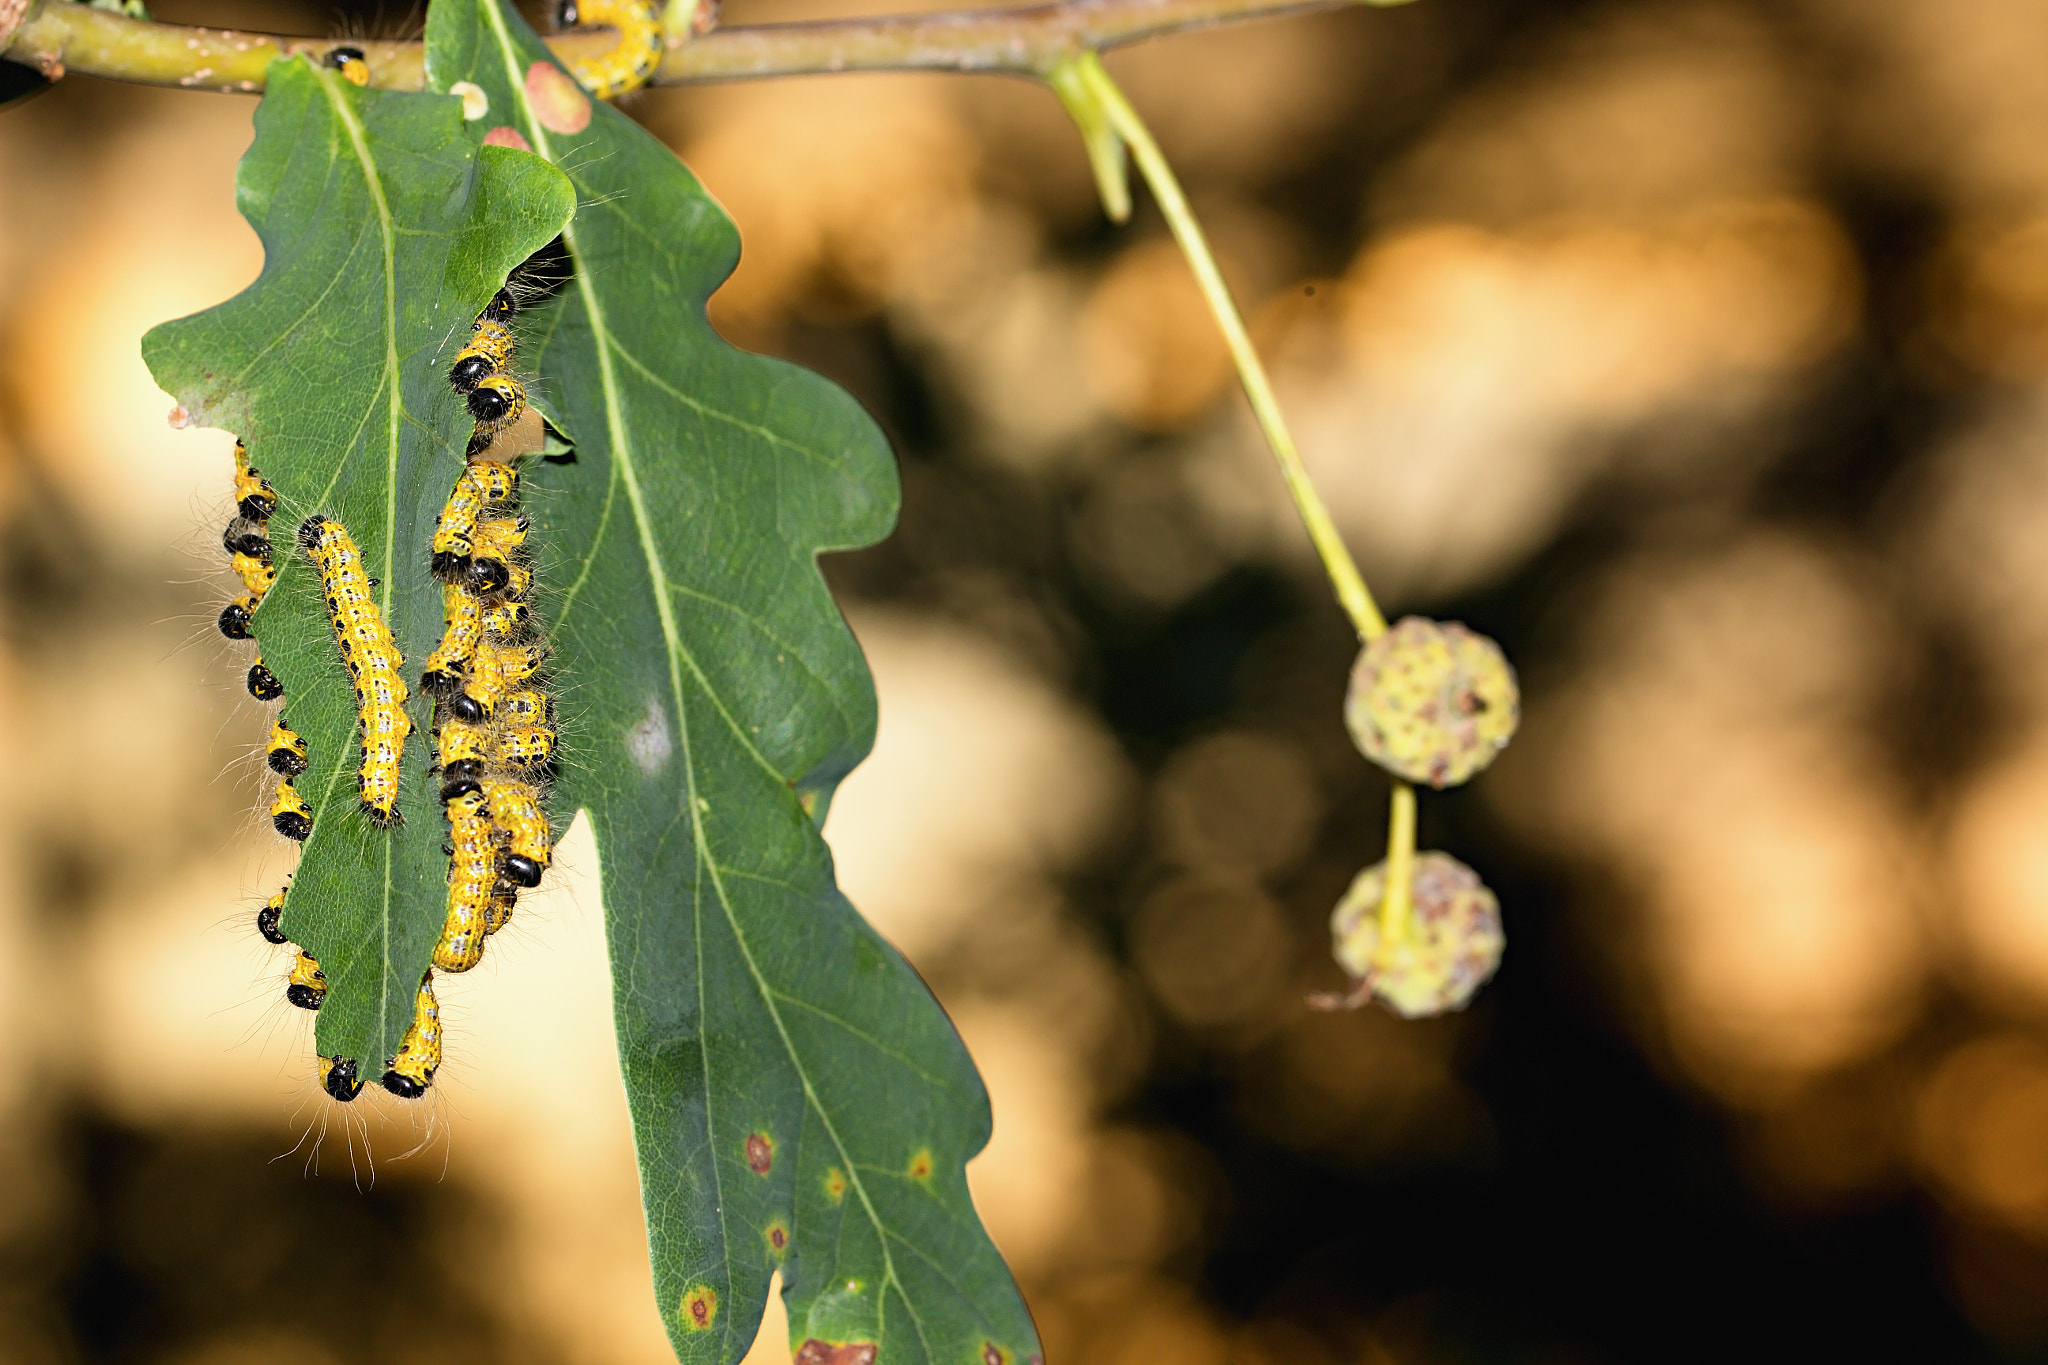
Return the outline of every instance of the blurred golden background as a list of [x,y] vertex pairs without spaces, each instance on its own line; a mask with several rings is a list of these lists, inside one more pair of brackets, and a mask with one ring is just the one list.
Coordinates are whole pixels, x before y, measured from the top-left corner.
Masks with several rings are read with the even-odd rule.
[[[840,77],[641,94],[627,106],[688,160],[741,225],[746,256],[711,312],[730,337],[833,375],[889,428],[904,467],[903,525],[889,543],[827,565],[877,674],[882,735],[828,826],[848,892],[933,982],[985,1072],[997,1120],[974,1190],[1060,1365],[1668,1361],[1731,1356],[2048,1359],[2048,80],[2048,0],[1429,0],[1168,39],[1110,59],[1182,171],[1271,362],[1310,463],[1388,610],[1461,619],[1501,640],[1524,672],[1524,731],[1487,776],[1423,804],[1423,841],[1473,864],[1502,898],[1507,962],[1469,1013],[1427,1023],[1307,1012],[1304,993],[1337,985],[1324,919],[1382,839],[1386,784],[1351,751],[1338,712],[1352,648],[1162,224],[1105,225],[1075,136],[1045,92],[989,77]],[[430,1102],[359,1102],[348,1134],[308,1081],[308,1033],[248,921],[288,859],[257,815],[260,722],[215,631],[229,439],[167,428],[137,337],[242,286],[259,261],[231,194],[254,103],[72,80],[0,119],[0,1000],[0,1361],[45,1362],[664,1361],[650,1292],[583,835],[479,970],[443,992],[451,1055]],[[402,22],[299,5],[165,0],[158,17],[288,31],[397,33]],[[854,12],[799,0],[731,0],[729,23]]]

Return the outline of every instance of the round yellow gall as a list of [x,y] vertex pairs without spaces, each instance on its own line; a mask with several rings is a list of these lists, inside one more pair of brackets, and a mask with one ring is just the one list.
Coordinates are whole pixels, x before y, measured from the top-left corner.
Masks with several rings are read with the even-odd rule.
[[1413,874],[1413,915],[1385,933],[1379,917],[1385,889],[1385,862],[1373,865],[1356,878],[1331,915],[1333,955],[1354,983],[1350,995],[1316,1003],[1353,1008],[1374,997],[1405,1018],[1428,1017],[1463,1008],[1498,968],[1506,945],[1497,899],[1470,868],[1446,854],[1432,851],[1418,854]]
[[1464,782],[1484,768],[1511,739],[1519,720],[1519,692],[1514,672],[1496,643],[1460,625],[1408,616],[1363,648],[1352,671],[1344,708],[1345,722],[1362,754],[1406,781],[1442,788]]
[[547,62],[535,62],[528,68],[524,83],[525,96],[536,120],[551,133],[568,134],[580,133],[591,122],[592,112],[590,99],[576,82],[557,67]]

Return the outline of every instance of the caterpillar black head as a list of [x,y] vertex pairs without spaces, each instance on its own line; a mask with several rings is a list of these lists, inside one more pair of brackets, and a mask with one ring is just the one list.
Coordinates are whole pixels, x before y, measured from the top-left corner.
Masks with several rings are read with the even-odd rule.
[[289,941],[279,928],[285,892],[281,890],[257,912],[256,923],[260,935],[269,943],[280,947]]
[[365,54],[361,49],[351,46],[338,46],[329,50],[321,60],[324,65],[339,72],[349,82],[358,86],[365,86],[369,83],[370,73]]
[[463,571],[462,581],[472,591],[481,596],[487,596],[504,590],[511,582],[511,573],[507,562],[501,557],[473,557]]
[[267,563],[271,562],[272,550],[270,541],[258,530],[253,528],[243,519],[238,517],[228,523],[223,532],[222,544],[225,551],[230,554],[243,554]]
[[394,1068],[386,1071],[381,1079],[382,1086],[390,1093],[400,1098],[417,1099],[425,1094],[428,1086],[413,1078],[405,1075]]
[[251,665],[246,677],[246,687],[251,696],[260,701],[270,701],[282,696],[284,690],[281,683],[260,659]]
[[286,998],[294,1006],[308,1010],[318,1010],[323,1002],[327,987],[324,973],[315,959],[301,949],[287,978]]
[[360,1092],[362,1085],[356,1060],[347,1057],[328,1058],[322,1057],[320,1061],[321,1081],[322,1088],[331,1098],[344,1103],[352,1101]]
[[500,870],[505,880],[524,888],[538,887],[544,870],[532,858],[517,854],[506,854],[502,860]]
[[273,732],[266,750],[266,763],[271,770],[286,778],[296,777],[304,773],[310,764],[306,742],[280,720],[273,725]]
[[422,673],[420,680],[422,690],[431,695],[444,696],[458,691],[464,680],[463,675],[457,672],[434,669]]
[[557,26],[564,29],[577,27],[580,22],[580,13],[577,0],[560,0],[557,10]]
[[445,771],[440,797],[444,803],[456,800],[470,793],[480,791],[481,765],[473,760],[465,760],[451,765]]
[[257,602],[252,594],[238,597],[225,606],[220,613],[217,622],[220,633],[228,639],[241,640],[252,638],[251,621]]
[[468,395],[466,401],[469,412],[481,429],[486,428],[494,432],[516,421],[524,412],[526,405],[525,391],[518,381],[502,373],[485,376]]
[[448,382],[457,392],[467,394],[473,391],[484,378],[495,372],[496,367],[488,356],[470,354],[459,357],[448,372]]

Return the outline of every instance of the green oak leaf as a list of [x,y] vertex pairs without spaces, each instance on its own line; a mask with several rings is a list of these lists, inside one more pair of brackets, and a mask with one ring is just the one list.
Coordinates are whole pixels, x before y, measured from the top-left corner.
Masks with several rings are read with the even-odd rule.
[[596,834],[615,986],[615,1020],[640,1165],[659,1305],[682,1360],[737,1362],[755,1338],[773,1272],[782,1270],[796,1357],[806,1365],[1025,1365],[1041,1350],[1014,1284],[974,1213],[962,1168],[990,1134],[986,1095],[959,1038],[919,977],[840,895],[817,821],[836,784],[872,747],[872,680],[815,564],[819,551],[868,543],[888,532],[897,505],[893,467],[880,432],[848,396],[812,373],[731,348],[706,323],[705,301],[738,259],[735,229],[671,152],[621,114],[565,95],[547,50],[517,15],[494,0],[435,0],[426,28],[429,88],[472,82],[489,97],[472,136],[519,137],[571,176],[580,208],[564,239],[574,278],[529,313],[521,346],[545,410],[575,454],[528,473],[542,594],[563,706],[563,767],[554,812],[587,811]]
[[329,987],[315,1030],[319,1053],[358,1059],[364,1079],[374,1081],[412,1018],[413,997],[446,915],[446,827],[430,779],[429,705],[416,694],[407,708],[415,729],[403,752],[403,826],[379,832],[356,808],[357,708],[310,560],[296,548],[295,530],[308,514],[332,515],[352,531],[411,676],[442,633],[441,589],[426,571],[433,523],[460,468],[471,419],[444,376],[475,315],[516,264],[557,235],[574,211],[574,192],[558,171],[530,153],[469,142],[458,98],[360,89],[299,57],[274,62],[238,179],[238,205],[264,243],[264,268],[252,286],[216,308],[154,328],[142,342],[152,374],[198,424],[235,431],[280,497],[269,531],[279,575],[253,622],[264,660],[285,686],[285,715],[309,745],[311,766],[295,783],[316,816],[285,906],[282,929],[321,961]]

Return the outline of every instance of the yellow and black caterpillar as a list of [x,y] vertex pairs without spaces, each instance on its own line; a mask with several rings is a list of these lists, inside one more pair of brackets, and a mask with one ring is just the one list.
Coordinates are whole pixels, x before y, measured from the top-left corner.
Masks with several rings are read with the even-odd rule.
[[416,996],[413,1019],[380,1082],[387,1091],[402,1098],[419,1098],[429,1088],[442,1057],[442,1037],[437,1003],[432,986],[432,974],[431,969],[423,975]]
[[509,325],[518,308],[509,288],[501,288],[474,323],[470,341],[457,356],[447,376],[452,387],[464,397],[475,427],[467,449],[471,459],[488,447],[497,434],[518,421],[527,407],[524,386],[506,371],[515,342]]
[[436,524],[428,568],[444,582],[444,635],[421,673],[421,689],[441,699],[435,754],[449,834],[450,865],[446,914],[433,965],[444,972],[468,971],[481,957],[485,939],[510,919],[519,889],[537,886],[551,858],[552,835],[542,805],[541,783],[552,768],[555,740],[552,702],[535,683],[547,649],[529,638],[531,571],[522,561],[532,524],[510,507],[518,492],[518,473],[509,462],[477,459],[500,426],[493,400],[481,399],[502,382],[524,397],[506,371],[512,357],[515,298],[510,288],[499,291],[475,321],[471,338],[449,371],[450,386],[466,396],[477,425],[466,462]]
[[[217,625],[224,636],[236,640],[253,639],[252,617],[277,578],[272,544],[268,536],[268,520],[278,504],[275,491],[250,462],[246,445],[237,439],[234,454],[234,493],[236,513],[222,532],[222,547],[246,591],[221,610]],[[267,765],[281,776],[270,810],[273,827],[283,836],[301,842],[311,835],[312,811],[294,789],[290,780],[306,770],[308,758],[305,742],[279,717],[274,719],[266,751]],[[282,697],[283,687],[258,654],[247,671],[246,688],[260,702]],[[275,925],[274,913],[264,934],[267,939]],[[282,892],[272,907],[281,906]]]
[[398,823],[399,774],[403,745],[412,728],[403,706],[410,694],[401,676],[403,659],[371,593],[360,550],[341,522],[315,515],[301,524],[297,540],[319,570],[329,621],[356,691],[362,744],[358,775],[358,794],[362,810],[380,829]]
[[561,0],[557,10],[558,29],[568,29],[580,26],[611,26],[620,33],[620,43],[601,57],[573,62],[568,69],[581,86],[598,99],[610,100],[643,86],[660,66],[663,44],[660,6],[652,0]]

